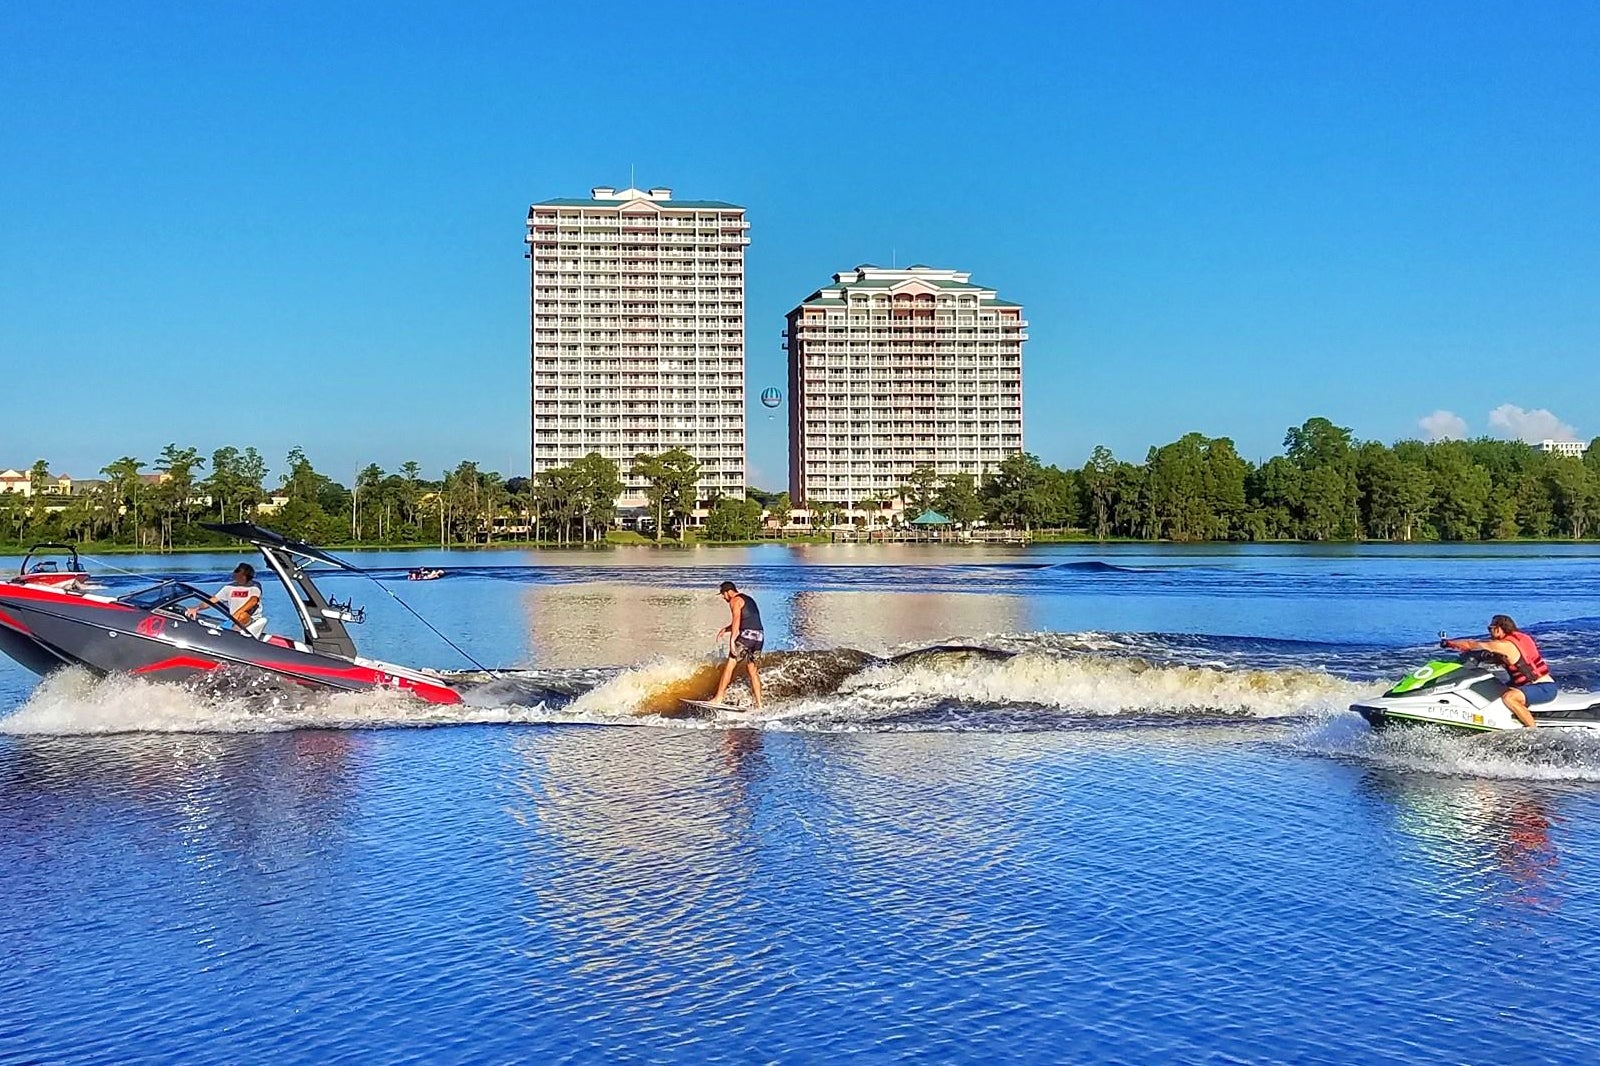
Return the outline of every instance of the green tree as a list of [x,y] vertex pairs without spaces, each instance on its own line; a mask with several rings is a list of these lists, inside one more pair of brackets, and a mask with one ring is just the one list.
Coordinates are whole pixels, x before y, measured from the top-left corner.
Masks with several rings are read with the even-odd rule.
[[124,456],[102,468],[101,473],[107,477],[117,509],[118,534],[127,542],[138,541],[141,527],[144,487],[141,471],[145,464],[134,457]]
[[1103,540],[1111,533],[1117,500],[1118,482],[1117,462],[1112,452],[1102,445],[1096,445],[1080,473],[1079,483],[1087,502],[1091,527],[1097,538]]
[[275,523],[287,536],[314,541],[336,540],[342,531],[342,507],[335,510],[336,517],[331,518],[323,503],[331,494],[331,480],[317,471],[301,448],[296,445],[286,455],[286,471],[281,477],[282,490],[288,501],[274,517]]
[[751,499],[719,498],[710,509],[706,521],[706,534],[709,539],[727,541],[753,539],[759,534],[762,508],[759,503]]
[[1298,499],[1291,511],[1297,521],[1298,535],[1306,539],[1323,540],[1354,536],[1357,528],[1359,508],[1351,434],[1348,428],[1336,426],[1326,418],[1316,417],[1307,420],[1301,427],[1288,429],[1284,441],[1285,459],[1300,472]]
[[174,545],[174,533],[178,526],[190,526],[195,492],[195,472],[205,464],[196,448],[181,448],[170,442],[162,451],[154,464],[156,471],[163,476],[155,488],[154,494],[161,524],[161,550],[170,550]]
[[382,540],[383,485],[386,474],[380,466],[374,463],[369,463],[358,471],[351,488],[350,538],[354,543],[365,540],[369,531],[375,531],[378,539]]
[[693,514],[700,469],[699,461],[684,450],[675,448],[658,455],[641,453],[635,457],[631,473],[646,483],[645,495],[655,513],[655,540],[660,543],[668,523],[674,524],[681,540],[684,527]]
[[980,491],[986,519],[1001,525],[1018,526],[1029,531],[1048,516],[1050,507],[1049,479],[1037,456],[1030,453],[1015,453],[1002,461]]
[[1217,539],[1231,539],[1245,536],[1244,519],[1247,510],[1246,486],[1251,469],[1250,464],[1238,454],[1235,444],[1229,437],[1209,439],[1205,444],[1203,469],[1206,499],[1212,526],[1208,536]]
[[1570,458],[1558,458],[1551,463],[1548,476],[1557,519],[1574,540],[1584,536],[1589,524],[1592,492],[1591,471],[1583,462]]
[[1211,538],[1218,522],[1207,495],[1206,456],[1207,439],[1199,433],[1190,433],[1174,443],[1150,449],[1146,463],[1150,502],[1155,518],[1155,535],[1181,541]]
[[1446,441],[1427,446],[1426,457],[1435,492],[1434,527],[1442,540],[1470,540],[1481,538],[1489,514],[1488,507],[1492,485],[1488,471],[1472,463],[1469,451],[1464,441]]
[[36,525],[42,523],[46,515],[47,495],[53,488],[50,482],[48,461],[38,458],[29,469],[29,521]]
[[905,483],[899,491],[905,510],[909,517],[914,518],[926,511],[934,508],[935,501],[939,493],[940,479],[934,467],[930,464],[923,464],[916,467],[907,475]]
[[606,530],[613,524],[616,514],[616,502],[624,487],[619,464],[597,452],[591,452],[573,464],[574,488],[578,496],[578,513],[583,525],[585,542],[589,540],[592,531],[595,539],[603,539]]
[[790,522],[795,509],[789,493],[785,491],[779,493],[767,509],[770,513],[771,517],[777,521],[780,531],[785,530]]
[[940,480],[938,492],[933,502],[933,507],[959,527],[969,528],[983,516],[983,507],[974,477],[971,473],[957,472],[946,475]]

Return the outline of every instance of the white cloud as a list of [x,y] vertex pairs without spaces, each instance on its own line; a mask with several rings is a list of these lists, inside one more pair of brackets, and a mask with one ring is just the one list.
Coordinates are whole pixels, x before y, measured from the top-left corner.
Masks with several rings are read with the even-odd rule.
[[1525,410],[1513,404],[1503,404],[1489,412],[1489,425],[1505,437],[1530,443],[1537,443],[1544,440],[1572,441],[1579,439],[1574,427],[1562,421],[1548,409]]
[[1467,422],[1460,416],[1447,410],[1438,410],[1419,420],[1418,425],[1425,433],[1430,441],[1465,439],[1467,432]]

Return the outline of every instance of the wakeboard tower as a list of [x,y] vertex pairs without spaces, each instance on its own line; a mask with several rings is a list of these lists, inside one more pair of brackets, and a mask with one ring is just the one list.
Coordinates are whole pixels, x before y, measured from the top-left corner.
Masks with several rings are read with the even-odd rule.
[[53,542],[43,542],[32,546],[23,560],[13,582],[41,586],[62,587],[86,584],[89,576],[82,566],[76,548],[71,545]]
[[[1374,728],[1411,725],[1433,726],[1460,732],[1484,732],[1524,729],[1503,701],[1508,685],[1494,670],[1500,659],[1489,652],[1471,651],[1448,658],[1435,659],[1415,669],[1382,694],[1350,705]],[[1528,708],[1539,728],[1571,728],[1600,729],[1600,693],[1561,691],[1552,701]]]
[[[362,572],[321,549],[247,522],[205,525],[257,547],[268,569],[284,587],[302,632],[299,640],[271,634],[258,639],[231,627],[231,619],[210,603],[210,594],[173,578],[118,598],[89,594],[79,584],[58,586],[29,581],[27,574],[0,585],[0,650],[41,676],[65,666],[80,666],[97,675],[132,674],[162,679],[187,680],[202,676],[235,676],[245,680],[272,679],[303,687],[332,690],[396,689],[435,704],[461,703],[461,693],[441,676],[360,656],[347,626],[364,621],[364,610],[325,597],[307,571],[318,562],[345,571]],[[188,617],[190,608],[201,608],[197,618]]]

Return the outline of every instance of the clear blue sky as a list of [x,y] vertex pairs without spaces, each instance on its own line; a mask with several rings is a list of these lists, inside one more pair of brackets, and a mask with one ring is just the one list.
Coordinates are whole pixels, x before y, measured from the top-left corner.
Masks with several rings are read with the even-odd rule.
[[50,4],[7,5],[0,24],[0,467],[41,457],[79,477],[126,452],[149,458],[164,444],[257,444],[276,465],[294,443],[341,480],[359,460],[440,468],[468,456],[509,474],[526,471],[528,321],[523,222],[530,201],[629,180],[748,206],[750,454],[756,484],[783,483],[786,426],[752,401],[764,386],[783,383],[782,314],[841,268],[894,259],[960,268],[1027,307],[1026,445],[1048,461],[1078,465],[1098,441],[1129,459],[1190,429],[1233,436],[1251,458],[1275,452],[1286,426],[1321,413],[1372,439],[1420,435],[1418,419],[1443,409],[1481,434],[1500,405],[1549,410],[1587,439],[1600,428],[1600,8],[1588,4],[870,3]]

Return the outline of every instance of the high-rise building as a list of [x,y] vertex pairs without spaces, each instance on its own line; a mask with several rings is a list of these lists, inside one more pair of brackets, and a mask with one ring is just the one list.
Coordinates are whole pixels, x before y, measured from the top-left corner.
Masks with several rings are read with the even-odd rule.
[[620,463],[625,484],[621,507],[644,507],[643,483],[629,474],[634,456],[682,447],[701,462],[700,499],[716,494],[743,497],[745,481],[744,353],[744,247],[749,243],[743,207],[719,201],[672,201],[670,188],[594,188],[590,199],[552,199],[532,204],[527,220],[531,281],[532,465],[534,475],[597,452]]
[[999,299],[995,291],[970,282],[970,273],[920,266],[892,269],[867,265],[835,275],[833,285],[820,289],[787,315],[790,398],[790,492],[796,503],[843,505],[854,511],[863,500],[894,498],[913,470],[926,464],[939,474],[970,473],[980,481],[1008,456],[1022,450],[1022,347],[1027,335],[1021,305]]

